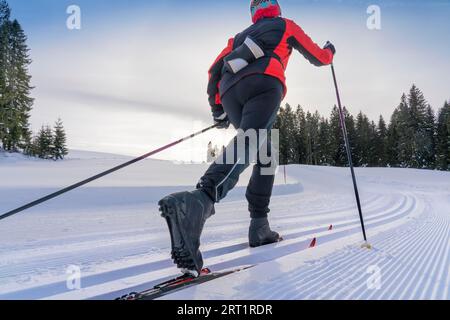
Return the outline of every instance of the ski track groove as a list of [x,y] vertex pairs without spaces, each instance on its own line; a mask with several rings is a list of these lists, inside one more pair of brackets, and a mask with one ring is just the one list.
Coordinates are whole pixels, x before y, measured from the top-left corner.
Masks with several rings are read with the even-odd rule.
[[[422,241],[419,246],[408,245],[408,243],[404,244],[410,249],[408,254],[404,253],[398,257],[398,265],[395,269],[391,266],[387,271],[390,272],[389,278],[389,285],[379,292],[373,292],[368,298],[376,298],[406,299],[418,299],[419,297],[412,292],[408,296],[406,290],[404,290],[400,293],[397,292],[402,288],[411,287],[415,282],[418,286],[425,276],[424,269],[416,266],[420,261],[422,265],[427,261],[427,258],[436,257],[439,247],[447,244],[441,241],[440,236],[444,235],[446,230],[448,230],[448,222],[437,219],[435,216],[433,222],[425,222],[428,226],[426,235],[419,240],[410,243],[416,244],[420,240]],[[436,246],[434,250],[427,250],[425,249],[431,245],[429,243],[438,242],[441,246]],[[407,262],[413,257],[415,262],[413,266],[408,265]],[[402,274],[403,276],[400,283],[396,283],[395,280],[399,278]],[[393,286],[394,282],[396,285],[395,289],[390,290]],[[441,268],[444,268],[446,262],[442,260],[444,264]],[[387,274],[386,269],[382,273]],[[432,274],[432,278],[437,275]],[[386,279],[382,280],[385,284]],[[429,217],[428,219],[432,219],[433,217]],[[413,236],[410,237],[415,240]]]
[[[444,290],[443,288],[445,296],[444,297],[445,300],[449,300],[450,296],[450,268],[448,268],[446,280]],[[447,266],[449,266],[450,264],[450,257],[449,255]]]
[[[400,233],[397,231],[393,231],[393,236],[388,239],[383,239],[375,242],[377,247],[383,247],[383,252],[400,252],[407,253],[404,249],[408,243],[413,244],[425,239],[428,233],[431,228],[419,228],[412,222],[410,226]],[[367,273],[361,273],[357,280],[359,286],[346,296],[351,297],[357,299],[363,299],[367,294]],[[384,265],[398,261],[400,258],[390,254],[382,256],[384,257],[378,261],[376,256],[368,262],[373,265],[377,265],[382,271]],[[408,241],[412,238],[415,241]],[[412,234],[416,235],[413,237],[410,235]]]
[[[445,268],[447,265],[448,271],[447,273],[449,276],[450,272],[450,254],[449,256],[450,248],[450,223],[447,222],[447,228],[446,245],[444,249],[445,255],[443,258],[441,265],[440,270],[438,273],[439,277],[438,278],[431,294],[431,299],[435,299],[439,295],[438,290],[439,292],[439,283],[443,283],[443,285],[441,286],[444,291],[442,294],[445,300],[449,299],[448,298],[447,294],[450,289],[448,286],[448,279],[446,282],[444,270],[445,272]],[[426,298],[423,294],[422,299]]]
[[[401,249],[407,247],[410,239],[426,242],[427,237],[433,229],[434,224],[429,224],[427,228],[421,228],[413,221],[409,221],[407,231],[403,232],[399,238],[399,231],[395,229],[380,234],[373,239],[377,243],[375,247],[383,247],[383,250],[375,253],[369,261],[362,259],[365,255],[370,257],[370,251],[362,251],[360,250],[349,259],[346,250],[341,251],[340,253],[329,257],[326,261],[326,265],[316,266],[311,267],[305,272],[300,272],[295,275],[290,274],[282,283],[288,283],[295,286],[295,292],[300,292],[300,294],[292,295],[282,285],[278,288],[271,288],[271,293],[263,292],[257,296],[279,299],[318,298],[342,298],[342,291],[350,291],[347,289],[343,289],[342,282],[331,280],[342,278],[352,279],[352,275],[355,270],[361,269],[361,264],[366,265],[380,261],[380,255],[385,256],[384,252],[389,252],[393,248]],[[406,211],[410,212],[416,208],[416,201],[414,198],[414,204]],[[392,257],[390,259],[382,257],[381,261],[391,261],[396,259]],[[344,298],[355,298],[354,292],[348,295]],[[364,275],[361,275],[357,282],[364,280],[365,285]],[[312,292],[312,293],[302,296],[302,292]],[[419,234],[410,231],[419,229]],[[351,287],[352,283],[347,280],[347,284]],[[318,296],[315,292],[322,292],[322,294]],[[322,280],[317,284],[317,278]],[[323,290],[328,288],[327,292],[323,293]],[[377,240],[382,238],[382,242]],[[330,292],[335,294],[330,296]],[[336,266],[331,269],[330,266]],[[336,292],[336,288],[340,288]]]
[[[253,269],[241,273],[243,282],[224,279],[209,284],[212,291],[194,288],[182,292],[179,297],[214,297],[214,290],[231,289],[235,298],[246,299],[448,299],[450,291],[450,189],[447,176],[432,172],[398,169],[356,169],[361,187],[361,200],[370,243],[374,245],[373,250],[360,249],[357,243],[361,232],[348,170],[309,166],[293,166],[289,171],[289,184],[277,184],[271,202],[272,210],[277,213],[270,216],[275,230],[282,230],[285,242],[254,249],[248,247],[246,236],[249,220],[244,197],[245,187],[240,184],[220,206],[219,215],[209,221],[202,238],[205,266],[218,270],[256,264],[269,274],[261,278]],[[0,247],[0,299],[110,299],[132,291],[147,289],[157,283],[173,277],[177,270],[169,258],[170,247],[167,229],[158,224],[156,200],[166,193],[184,190],[179,180],[183,178],[187,182],[198,173],[190,169],[188,174],[170,176],[170,181],[164,171],[158,181],[152,179],[152,186],[148,186],[148,177],[143,177],[137,168],[134,177],[84,189],[69,202],[45,206],[35,212],[37,220],[52,219],[52,227],[34,219],[32,214],[22,221],[23,225],[5,230]],[[56,187],[44,187],[34,182],[25,189],[18,186],[13,189],[7,184],[2,188],[9,196],[0,205],[4,205]],[[66,286],[65,268],[69,265],[79,265],[83,273],[81,291],[69,291]],[[367,266],[377,265],[381,272],[381,290],[371,290],[367,287],[368,273]],[[148,169],[172,168],[172,164],[149,161]],[[323,249],[308,248],[310,242],[315,236],[319,247],[324,244]],[[113,161],[101,158],[92,162],[104,166]],[[76,176],[79,165],[84,171],[87,163],[80,163],[74,167]],[[27,170],[36,171],[36,178],[42,174],[37,169],[27,165]],[[330,223],[334,227],[332,231],[326,231]],[[97,201],[99,196],[107,201]]]
[[[401,254],[397,256],[391,255],[387,258],[383,259],[375,264],[381,269],[381,275],[382,287],[387,283],[385,275],[389,273],[390,269],[396,266],[401,267],[404,258],[412,254],[411,250],[405,250],[412,246],[416,246],[422,243],[427,239],[429,232],[433,230],[431,225],[425,228],[418,228],[419,232],[408,232],[409,230],[404,232],[405,236],[392,239],[398,244],[391,248],[390,252],[401,252]],[[367,287],[367,274],[363,273],[360,277],[360,285],[356,291],[346,296],[345,298],[366,299],[376,298],[377,293],[379,299],[383,298],[383,294],[375,290],[369,291]],[[386,241],[382,241],[378,246],[383,245],[389,248],[386,244]],[[418,229],[415,224],[413,229]],[[418,249],[421,247],[415,247]]]
[[[92,253],[87,252],[82,248],[78,250],[83,252],[83,257],[77,260],[77,263],[81,265],[88,263],[94,260],[104,262],[113,261],[113,258],[109,259],[112,253],[124,256],[129,252],[130,243],[126,243],[123,247],[118,247],[117,244],[110,247],[109,249],[107,244],[105,249],[101,251],[95,250],[99,248],[98,243],[92,251]],[[144,239],[133,242],[133,247],[134,251],[138,251],[135,255],[144,254],[149,251],[150,246],[145,236],[145,230],[139,231],[144,237]],[[52,264],[63,265],[73,264],[73,258],[65,254],[57,258],[53,256],[51,260]],[[36,268],[31,264],[28,268],[21,266],[20,272],[22,275],[27,274],[32,274],[36,272]],[[247,247],[246,242],[233,245],[230,249],[241,249]],[[44,255],[39,259],[34,260],[41,266],[46,260],[48,265],[48,257]],[[6,272],[2,272],[2,278],[17,274],[17,269],[13,269],[10,273]],[[379,211],[385,209],[385,205],[379,208],[376,208],[372,211],[367,211],[367,215],[370,217],[372,213],[381,212]],[[305,234],[302,232],[291,236],[288,232],[286,237],[294,238]],[[225,253],[228,248],[217,248],[218,254]],[[277,224],[287,218],[283,217],[277,220]],[[303,216],[299,217],[297,216],[296,220],[301,222]],[[92,241],[87,241],[86,244],[91,242],[94,243],[99,242],[94,240]],[[353,207],[344,207],[346,208],[341,210],[349,210]],[[136,238],[136,235],[129,232],[126,232]],[[317,232],[317,230],[312,230],[312,232]],[[340,207],[337,211],[341,211]],[[147,266],[151,266],[148,263]],[[73,254],[73,249],[71,253]]]
[[[319,215],[324,215],[327,219],[326,215],[337,214],[348,214],[348,212],[354,209],[355,205],[343,206],[331,209],[329,209],[329,203],[323,205],[320,207],[325,207],[324,211],[318,210],[314,210],[310,213],[306,213],[301,215],[302,218],[307,217],[313,217]],[[383,195],[375,195],[371,197],[366,197],[363,205],[365,209],[370,209],[374,206],[379,205],[381,198],[385,197],[389,198],[392,203],[396,203],[396,199],[390,195]],[[284,202],[281,198],[285,197],[290,200],[292,198],[289,196],[280,196],[276,200],[271,202],[273,206],[275,206],[279,209],[283,209],[283,207],[291,208],[292,206]],[[298,213],[293,213],[285,216],[282,218],[291,219],[293,218],[296,219],[299,217]],[[299,202],[302,202],[301,199],[299,199]]]
[[[333,286],[333,279],[355,279],[355,272],[361,271],[364,266],[373,265],[380,259],[380,253],[374,250],[385,243],[388,243],[387,247],[389,251],[397,247],[401,246],[401,242],[395,242],[393,241],[398,235],[394,229],[388,236],[384,235],[383,238],[386,240],[381,243],[378,243],[373,249],[375,253],[372,257],[370,257],[371,251],[361,250],[356,254],[354,254],[352,259],[348,262],[342,261],[342,267],[339,263],[332,274],[329,277],[330,288],[325,292],[321,290],[326,289],[326,282],[323,288],[318,287],[316,291],[322,293],[319,298],[328,298],[330,299],[342,297],[345,293],[342,291],[348,291],[353,285],[348,287],[343,285],[337,281]],[[364,279],[364,284],[367,274],[361,273],[360,279],[356,279],[356,282]],[[376,243],[376,239],[371,239],[372,244]],[[409,234],[404,234],[405,239]],[[307,296],[304,298],[308,298],[312,296]],[[369,260],[365,260],[369,257]],[[382,259],[386,259],[384,256]]]
[[[407,248],[412,246],[417,250],[403,250],[396,258],[396,264],[392,264],[386,268],[382,268],[384,276],[382,280],[384,284],[385,284],[381,290],[375,291],[375,290],[370,294],[368,298],[381,297],[387,297],[392,296],[395,290],[398,290],[399,286],[392,281],[399,279],[403,283],[406,277],[399,272],[400,270],[404,270],[405,268],[403,261],[416,261],[417,264],[417,260],[410,260],[422,254],[421,249],[425,248],[426,244],[428,238],[429,240],[429,233],[433,231],[434,227],[433,223],[426,222],[425,227],[421,228],[426,231],[422,237],[408,237],[404,243],[403,248]],[[413,268],[409,268],[406,272],[407,275]],[[408,241],[411,239],[413,241]]]
[[[429,279],[426,272],[431,267],[431,263],[435,264],[439,261],[439,257],[437,255],[443,245],[443,241],[435,241],[439,239],[443,239],[445,235],[446,225],[441,219],[436,219],[436,232],[434,232],[428,241],[424,241],[424,247],[423,254],[416,260],[416,264],[410,269],[411,278],[406,276],[405,281],[409,278],[409,282],[407,286],[405,285],[402,292],[399,292],[401,289],[400,285],[394,293],[391,295],[397,299],[405,299],[409,298],[417,300],[419,298],[417,295],[418,289],[424,285],[423,282]],[[415,284],[414,290],[408,295],[408,291],[405,289],[411,289]],[[426,250],[427,246],[429,250]]]
[[[268,252],[263,252],[249,256],[243,256],[217,264],[208,265],[212,268],[219,268],[217,269],[229,268],[237,266],[264,262],[284,256],[307,248],[312,238],[305,240],[300,240],[299,242],[293,243],[288,246],[283,247],[284,254],[282,254],[277,251],[273,253],[269,258]],[[359,222],[357,219],[354,223],[356,226],[353,228],[348,230],[340,231],[334,234],[339,234],[343,236],[349,235],[359,231]],[[410,211],[405,209],[405,212],[402,212],[394,216],[394,220],[402,217]],[[138,291],[142,287],[140,286],[137,288],[133,287],[128,289],[132,291]],[[374,225],[379,225],[383,220],[374,222]],[[153,285],[153,283],[147,283],[144,287]],[[392,210],[391,214],[395,212],[397,210]],[[285,249],[289,249],[287,253]],[[403,208],[406,205],[402,204]],[[380,215],[385,216],[386,214]],[[386,219],[391,220],[392,218]]]
[[[104,273],[96,274],[83,277],[83,286],[88,287],[99,284],[106,281],[112,281],[120,279],[124,277],[137,275],[149,272],[152,270],[172,267],[172,263],[170,259],[164,259],[141,265],[116,270],[108,271]],[[211,258],[220,255],[237,251],[243,250],[248,248],[247,243],[240,243],[228,247],[213,249],[209,251],[205,251],[205,258]],[[372,212],[368,212],[370,217],[368,221],[390,215],[397,210],[405,205],[405,198],[403,198],[397,208],[390,208],[385,202],[381,207],[373,209],[373,213],[380,212],[383,213],[373,216]],[[40,286],[45,291],[47,296],[49,292],[54,295],[67,291],[65,281],[53,283]],[[294,239],[320,232],[325,226],[320,227],[291,234],[287,233],[286,239]],[[4,294],[0,294],[0,299],[3,295],[6,297],[11,294],[15,295],[19,293],[26,298],[35,298],[36,287],[32,288]],[[97,250],[95,258],[100,260],[104,257],[109,257],[109,252],[120,252],[119,248],[112,247],[108,251],[103,251],[99,258]],[[51,259],[53,264],[57,261],[59,265],[70,264],[70,257],[62,256],[63,257]],[[359,220],[355,219],[348,222],[336,225],[335,228],[343,227],[359,223]],[[91,261],[91,258],[86,254],[83,259],[77,261],[82,264]],[[25,273],[32,273],[36,271],[31,265],[30,270],[21,270]],[[221,267],[227,264],[227,262],[223,262],[212,266]],[[166,278],[151,281],[153,285]],[[143,240],[139,242],[148,247],[148,244]],[[304,240],[296,245],[303,246],[302,242],[309,240]],[[128,248],[120,248],[121,249],[128,252]],[[390,209],[387,213],[381,211]],[[291,254],[296,250],[290,249]],[[301,216],[297,219],[301,221]],[[108,261],[106,258],[102,261]],[[42,298],[41,295],[36,298]],[[242,260],[243,257],[237,259]]]
[[[410,226],[406,225],[405,231],[400,233],[395,229],[390,232],[387,238],[385,233],[372,239],[373,244],[375,244],[374,250],[375,254],[368,259],[370,260],[357,259],[357,262],[362,265],[354,268],[361,271],[363,266],[379,264],[385,261],[395,260],[393,256],[384,254],[387,251],[391,252],[396,250],[400,250],[405,242],[410,236],[411,231],[414,231],[418,228],[412,222]],[[363,273],[354,281],[361,284],[358,287],[354,286],[353,292],[351,294],[347,292],[347,296],[360,297],[359,295],[365,293],[364,289],[366,286],[366,282],[367,274]],[[419,233],[416,233],[416,237],[420,238],[422,235],[425,236],[427,230],[420,230]],[[372,252],[363,251],[360,256],[366,256]],[[338,297],[341,294],[342,288],[333,294]],[[378,237],[382,239],[382,241],[378,241]],[[384,249],[376,249],[381,247]]]
[[[349,259],[347,250],[342,250],[337,254],[330,257],[327,261],[326,266],[322,265],[311,269],[305,273],[299,273],[293,278],[291,278],[292,282],[297,281],[303,282],[303,284],[298,287],[298,292],[314,291],[313,288],[317,291],[321,291],[329,285],[331,280],[336,279],[336,276],[340,274],[342,270],[347,271],[349,266],[355,266],[355,262],[360,261],[360,258],[368,254],[366,250],[360,250]],[[394,229],[386,239],[388,241],[397,235]],[[308,298],[308,296],[304,297],[300,295],[294,298]],[[319,275],[322,279],[319,284],[317,281]],[[374,260],[378,259],[374,256]],[[331,268],[331,270],[329,266],[335,266]]]
[[[415,250],[406,250],[404,254],[399,256],[395,265],[393,263],[389,269],[383,271],[383,274],[389,274],[390,272],[389,280],[383,279],[383,283],[388,283],[386,289],[380,292],[374,291],[371,297],[374,297],[390,299],[399,299],[398,292],[405,286],[416,280],[416,276],[418,276],[416,269],[417,264],[421,262],[426,255],[426,253],[431,251],[424,250],[428,245],[429,236],[430,232],[435,230],[435,223],[430,223],[426,237],[421,239],[422,241],[418,243],[418,241],[414,241],[415,246]],[[412,266],[404,263],[404,260],[411,261],[415,261]],[[408,248],[412,246],[404,244]],[[397,283],[394,281],[400,281]]]
[[[433,231],[434,224],[426,222],[425,225],[415,225],[415,227],[419,229],[419,232],[406,232],[407,236],[406,238],[394,239],[402,245],[397,249],[400,253],[395,256],[396,250],[392,253],[395,263],[391,263],[386,267],[384,266],[390,262],[386,260],[385,264],[377,265],[380,267],[382,274],[382,288],[379,290],[374,290],[370,293],[362,292],[369,295],[364,299],[383,299],[389,295],[389,292],[392,293],[393,288],[400,288],[399,284],[392,282],[403,275],[398,271],[410,267],[406,262],[406,266],[404,261],[411,261],[411,258],[421,254],[420,248],[421,250],[423,248],[429,236],[429,232]],[[414,248],[417,250],[406,250],[409,248]]]
[[[301,239],[298,241],[274,250],[273,246],[266,248],[260,252],[250,255],[242,256],[229,260],[215,264],[208,264],[209,267],[213,269],[225,269],[245,265],[261,263],[276,259],[308,248],[311,238],[307,239]],[[117,296],[119,296],[126,292],[139,291],[152,286],[158,282],[166,280],[166,278],[155,281],[134,287],[129,288],[113,293]],[[394,220],[399,219],[411,212],[415,206],[414,198],[408,198],[413,200],[413,203],[404,211],[386,219],[389,223],[392,219]],[[334,234],[341,234],[342,236],[336,238],[341,238],[359,231],[359,221],[357,218],[354,223],[355,227],[347,230],[339,231]],[[396,210],[391,208],[390,214],[383,214],[379,216],[390,216],[398,210]],[[377,216],[378,220],[373,223],[375,226],[380,224],[384,221]],[[402,201],[400,208],[404,208],[407,207],[407,201]],[[100,296],[94,298],[104,298],[107,296]],[[281,248],[283,252],[279,252]]]
[[[304,299],[313,298],[331,299],[333,296],[328,295],[323,293],[323,290],[330,288],[329,291],[338,287],[343,288],[341,281],[337,281],[342,278],[346,278],[347,274],[353,274],[347,267],[353,265],[357,270],[362,268],[357,264],[361,262],[361,258],[370,254],[366,251],[360,250],[349,259],[348,255],[345,249],[340,253],[341,259],[336,259],[340,256],[332,257],[326,260],[326,265],[323,264],[314,268],[310,269],[311,274],[309,279],[300,287],[299,287],[297,292],[301,293],[293,298],[300,298]],[[328,277],[325,279],[318,285],[312,288],[310,282],[316,283],[316,279],[323,276],[325,273]],[[396,236],[396,232],[394,229],[386,240],[387,242]],[[291,280],[299,279],[302,282],[304,273],[298,273],[296,278]],[[373,257],[372,261],[377,261],[380,257]],[[334,298],[339,297],[338,293],[334,293]],[[334,269],[329,269],[329,265],[334,265]],[[304,295],[302,292],[312,292],[312,293]],[[322,292],[320,296],[316,292]],[[395,246],[394,242],[391,246]],[[378,247],[381,244],[377,244]],[[398,247],[401,244],[397,244]],[[343,276],[342,273],[346,273]],[[342,275],[342,277],[338,276]]]
[[[403,288],[399,286],[390,294],[394,297],[399,300],[406,296],[408,292],[404,290],[408,289],[411,290],[414,286],[414,289],[410,292],[409,296],[413,298],[413,299],[417,299],[416,295],[418,288],[421,284],[423,280],[427,278],[423,276],[425,270],[427,270],[430,265],[430,259],[436,257],[438,251],[442,246],[443,242],[435,243],[438,245],[433,245],[435,239],[437,234],[442,235],[446,228],[445,223],[441,223],[441,219],[435,217],[432,226],[436,227],[435,231],[431,237],[426,241],[425,240],[422,247],[423,249],[422,254],[415,259],[415,264],[407,271],[409,272],[404,278],[405,284]],[[437,263],[437,260],[434,260],[433,263]],[[406,282],[408,278],[410,281]],[[428,246],[428,250],[423,250],[426,249]]]
[[[346,259],[346,255],[345,252],[340,252],[339,254],[327,260],[327,265],[335,265],[335,268],[328,268],[325,273],[321,271],[321,268],[312,268],[305,272],[300,274],[298,273],[294,276],[290,275],[288,279],[289,283],[296,284],[295,290],[302,293],[305,289],[312,290],[314,289],[314,285],[311,287],[311,282],[318,288],[317,275],[325,276],[320,283],[325,282],[334,274],[335,269],[338,269],[337,265],[341,263],[351,264],[352,260]],[[281,287],[278,289],[272,291],[271,298],[283,299],[290,298],[290,293],[287,293],[286,290]]]
[[[346,247],[319,260],[307,262],[298,269],[284,273],[273,279],[270,287],[262,285],[258,290],[247,294],[250,299],[391,299],[399,300],[412,299],[448,299],[450,275],[450,218],[431,213],[433,208],[429,201],[413,192],[376,193],[368,192],[363,198],[363,209],[368,230],[405,218],[413,212],[417,213],[415,217],[402,223],[402,229],[397,226],[379,233],[369,240],[375,247],[371,250],[362,250]],[[284,243],[249,250],[245,238],[239,238],[234,241],[226,241],[226,246],[217,246],[221,241],[206,242],[204,253],[205,260],[213,260],[206,266],[219,270],[246,265],[260,264],[278,259],[300,251],[307,250],[311,239],[318,233],[318,245],[347,237],[359,232],[359,219],[355,218],[356,205],[343,205],[335,195],[331,200],[317,203],[315,193],[309,198],[292,198],[293,194],[275,195],[271,206],[284,213],[275,219],[276,226],[284,231]],[[89,275],[83,277],[83,290],[99,285],[123,281],[124,286],[128,277],[153,274],[153,280],[103,294],[89,295],[88,299],[109,299],[133,291],[141,291],[174,276],[155,278],[156,272],[173,269],[172,260],[159,258],[168,249],[159,243],[149,246],[150,239],[159,238],[165,233],[157,229],[153,233],[151,228],[141,228],[134,231],[108,233],[115,242],[110,243],[103,233],[82,237],[87,241],[81,242],[75,238],[66,243],[56,245],[61,251],[59,256],[49,256],[52,246],[44,247],[42,254],[37,253],[33,263],[26,266],[20,265],[20,275],[36,274],[35,264],[48,271],[55,270],[74,261],[63,249],[73,243],[78,264],[92,266],[92,261],[117,262],[116,255],[122,259],[148,256],[159,257],[156,261],[128,266]],[[12,292],[0,293],[0,299],[10,299],[14,297],[29,299],[40,299],[67,293],[66,281],[58,281]],[[224,222],[233,227],[233,231],[247,229],[243,225],[247,219],[227,219],[218,221],[207,229],[206,235],[213,235],[218,230],[224,232]],[[376,265],[381,269],[381,290],[370,290],[367,286],[367,266]],[[231,212],[238,201],[228,201],[223,204],[224,213]],[[0,279],[17,275],[19,271],[14,267],[8,272],[2,272]],[[325,227],[333,224],[333,230],[327,235]],[[305,209],[305,202],[315,204]],[[153,251],[153,247],[160,248],[157,254]],[[0,252],[7,250],[5,245]],[[320,214],[320,218],[312,219]]]
[[[50,288],[50,291],[55,294],[61,293],[66,291],[65,282],[63,283],[51,284],[47,286],[45,291],[48,293]],[[380,214],[373,217],[367,220],[378,220],[382,217],[389,216],[400,208],[404,208],[407,202],[403,197],[401,204],[396,208],[390,208],[391,210],[387,213]],[[88,283],[88,286],[94,285],[100,283],[100,280],[95,279],[100,275],[97,274],[83,278],[84,284]],[[282,256],[292,253],[296,251],[293,246],[297,245],[297,248],[301,249],[302,248],[309,243],[307,239],[306,241],[300,241],[300,243],[295,243],[291,244],[291,250],[287,253],[282,254]],[[243,264],[247,264],[248,260],[245,260],[245,258],[249,258],[248,256],[238,258],[231,261],[232,263],[237,264],[240,262]],[[211,266],[219,268],[230,266],[231,268],[230,262],[224,262]],[[360,222],[356,219],[351,222],[343,223],[342,226],[347,226],[353,224],[357,224]],[[161,280],[165,280],[166,278],[156,280],[150,283],[139,287],[153,285]],[[144,266],[140,266],[143,268],[140,270],[142,274],[143,273],[151,271]],[[123,277],[123,271],[113,270],[112,273],[117,273],[121,277]],[[34,288],[30,290],[31,298],[36,298],[33,293],[35,291]],[[171,264],[170,260],[166,260],[168,268]],[[260,262],[268,261],[267,257],[259,261]],[[164,260],[151,263],[164,263]],[[106,281],[104,277],[102,277],[102,282]],[[88,280],[92,280],[95,282],[92,283]],[[398,218],[399,214],[394,218]],[[23,290],[20,294],[24,294]],[[85,281],[87,277],[88,281]],[[344,232],[345,237],[346,232]],[[385,206],[381,207],[384,208]]]
[[[356,255],[349,260],[346,251],[342,251],[334,255],[327,260],[327,266],[335,266],[331,268],[327,267],[324,272],[322,269],[322,266],[315,268],[311,268],[307,271],[303,273],[299,273],[293,277],[291,277],[289,282],[296,283],[300,281],[304,283],[297,287],[298,292],[303,292],[307,289],[310,290],[316,288],[320,288],[319,284],[323,283],[321,282],[329,283],[329,279],[334,279],[338,269],[342,268],[342,269],[346,270],[346,267],[353,265],[353,260],[358,260],[360,255],[364,255],[364,251],[361,251]],[[323,277],[321,281],[317,283],[318,275],[320,275]],[[280,287],[280,291],[286,291],[281,288]],[[311,287],[311,282],[313,284]],[[274,297],[276,297],[274,292]]]
[[[443,231],[443,240],[440,247],[439,251],[436,250],[435,257],[436,261],[433,265],[432,260],[429,260],[427,267],[423,272],[425,274],[429,274],[430,276],[425,277],[426,281],[423,285],[422,292],[420,295],[415,294],[414,299],[424,300],[427,295],[433,298],[432,292],[430,292],[432,289],[431,284],[431,280],[437,276],[435,275],[440,275],[441,273],[436,274],[437,267],[442,267],[445,260],[444,255],[444,251],[447,246],[449,230],[449,225],[444,219],[440,219],[445,227]],[[435,281],[436,286],[440,281]]]

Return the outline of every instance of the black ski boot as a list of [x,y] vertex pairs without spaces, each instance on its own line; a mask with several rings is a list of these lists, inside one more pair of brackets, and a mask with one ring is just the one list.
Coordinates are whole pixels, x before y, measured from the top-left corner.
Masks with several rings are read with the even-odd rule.
[[252,218],[249,233],[249,241],[250,247],[254,248],[273,243],[279,242],[283,240],[278,233],[271,230],[269,223],[267,218]]
[[200,237],[206,220],[215,213],[214,203],[205,192],[198,190],[187,192],[176,193],[168,196],[159,201],[159,204],[162,217],[166,219],[171,236],[172,258],[175,264],[181,269],[184,274],[189,274],[196,277],[199,276],[203,267],[203,260],[202,255],[199,249],[200,245]]

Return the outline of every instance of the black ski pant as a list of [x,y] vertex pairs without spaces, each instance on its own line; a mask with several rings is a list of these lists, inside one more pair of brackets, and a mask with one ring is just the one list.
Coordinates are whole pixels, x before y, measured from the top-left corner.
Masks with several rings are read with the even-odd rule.
[[[250,165],[250,150],[261,150],[264,143],[266,143],[267,156],[271,156],[271,149],[270,132],[276,119],[283,96],[283,87],[281,82],[273,77],[256,73],[241,80],[222,96],[222,102],[224,110],[227,114],[232,125],[240,132],[230,143],[219,157],[210,167],[201,179],[197,187],[207,192],[215,202],[219,202],[226,197],[227,193],[235,187],[239,179],[240,174]],[[275,169],[269,175],[265,169],[276,167],[277,163],[273,163],[275,156],[270,163],[262,163],[259,153],[254,159],[255,165],[246,193],[246,197],[249,204],[249,210],[252,218],[267,217],[275,176]],[[253,131],[257,136],[257,145],[252,145],[252,139],[245,139],[245,145],[240,147],[236,146],[243,140],[238,135],[247,132]],[[242,157],[241,149],[245,149],[244,161]],[[268,135],[262,135],[260,130],[264,130]]]

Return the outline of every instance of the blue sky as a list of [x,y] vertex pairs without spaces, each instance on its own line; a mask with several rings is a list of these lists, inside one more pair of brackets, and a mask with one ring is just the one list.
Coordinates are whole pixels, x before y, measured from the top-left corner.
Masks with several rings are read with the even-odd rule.
[[[10,0],[14,18],[19,20],[28,34],[31,51],[35,105],[31,119],[34,129],[60,116],[64,120],[69,137],[69,146],[74,148],[130,154],[138,154],[210,123],[210,116],[206,98],[206,72],[211,63],[230,37],[250,25],[248,0],[209,1],[87,0]],[[295,20],[319,45],[330,39],[338,49],[335,64],[340,82],[344,102],[354,114],[361,110],[375,120],[381,113],[387,118],[399,102],[401,94],[416,82],[436,110],[450,97],[450,45],[448,38],[450,31],[450,1],[394,1],[377,1],[341,0],[322,1],[280,0],[284,16]],[[289,91],[285,101],[293,105],[300,104],[310,111],[318,110],[327,116],[335,100],[329,68],[316,68],[310,65],[298,54],[294,53],[287,72]],[[162,159],[203,160],[205,146],[210,139],[222,145],[234,134],[230,129],[226,134],[212,133],[162,155]],[[82,30],[72,32],[66,28],[66,7],[72,4],[80,5],[82,15]],[[371,31],[366,27],[367,7],[373,3],[381,7],[381,30]]]

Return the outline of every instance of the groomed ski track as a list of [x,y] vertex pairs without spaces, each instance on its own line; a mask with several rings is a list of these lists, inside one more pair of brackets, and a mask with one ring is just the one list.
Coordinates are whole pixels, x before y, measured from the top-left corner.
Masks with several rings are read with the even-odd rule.
[[[285,240],[278,244],[255,249],[248,248],[246,238],[248,219],[245,201],[241,200],[245,189],[241,186],[230,196],[230,200],[218,205],[216,216],[207,222],[202,245],[206,266],[216,271],[247,265],[258,264],[255,268],[169,295],[166,299],[449,299],[450,263],[450,175],[446,173],[398,169],[357,169],[368,235],[374,250],[361,249],[361,232],[348,169],[299,166],[289,166],[287,170],[289,178],[286,186],[280,172],[274,192],[271,220],[274,229],[281,232]],[[6,229],[15,230],[15,236],[24,231],[16,226],[20,223],[32,223],[31,215],[47,226],[41,232],[51,228],[50,223],[58,224],[64,218],[76,223],[84,218],[97,225],[84,232],[64,232],[39,240],[39,234],[32,234],[35,240],[20,246],[10,241],[0,246],[0,299],[113,299],[129,292],[145,290],[177,274],[168,256],[168,239],[165,227],[152,201],[168,191],[183,189],[156,185],[144,187],[128,181],[127,186],[105,184],[83,189],[52,206],[37,209],[29,216],[15,217],[0,226],[3,236]],[[65,269],[70,265],[80,266],[82,271],[81,290],[67,291]],[[115,204],[105,208],[92,199],[81,209],[82,215],[73,208],[89,193],[114,199]],[[381,273],[380,288],[368,288],[369,268],[374,267]],[[150,161],[144,164],[146,170],[157,170],[163,163]],[[202,166],[190,170],[193,176],[203,170]],[[130,197],[119,201],[116,196],[123,192]],[[309,248],[311,241],[316,238],[316,247]],[[82,224],[74,231],[84,230]],[[115,221],[116,228],[108,228]],[[70,209],[64,210],[63,202]]]

